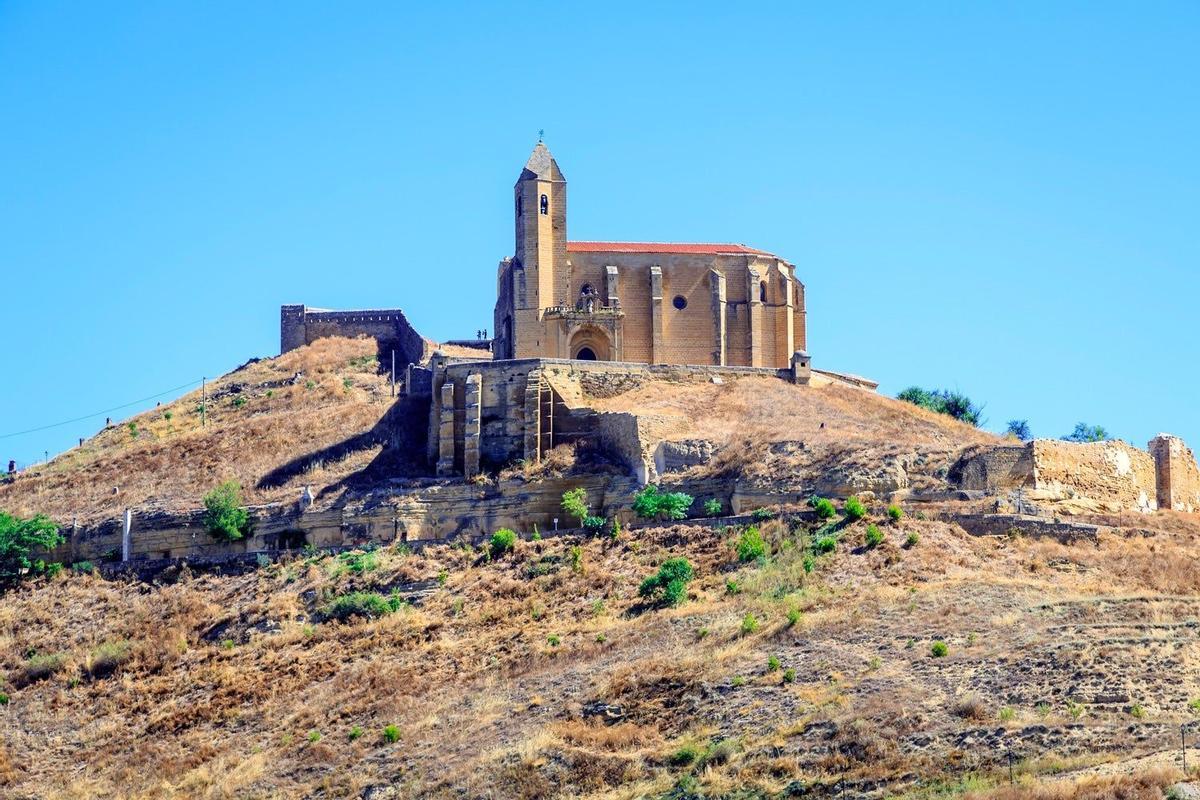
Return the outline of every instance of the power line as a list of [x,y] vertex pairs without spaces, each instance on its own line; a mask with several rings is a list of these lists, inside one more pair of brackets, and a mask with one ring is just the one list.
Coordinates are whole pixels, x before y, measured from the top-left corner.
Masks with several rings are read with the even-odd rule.
[[193,380],[180,386],[169,389],[149,396],[110,408],[71,419],[25,430],[6,434],[0,434],[0,439],[4,439],[42,431],[82,421],[116,411],[191,387],[200,382]]

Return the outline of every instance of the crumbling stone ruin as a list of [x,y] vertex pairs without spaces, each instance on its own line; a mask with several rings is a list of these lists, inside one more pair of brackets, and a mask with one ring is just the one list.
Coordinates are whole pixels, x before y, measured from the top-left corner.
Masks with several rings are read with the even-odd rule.
[[1149,512],[1158,509],[1189,511],[1200,509],[1200,471],[1191,450],[1179,438],[1162,433],[1151,441],[1146,452],[1121,441],[1081,443],[1041,439],[1028,442],[968,448],[950,471],[949,481],[965,490],[1009,497],[1028,511],[1042,505],[1068,511],[1114,512],[1129,511]]

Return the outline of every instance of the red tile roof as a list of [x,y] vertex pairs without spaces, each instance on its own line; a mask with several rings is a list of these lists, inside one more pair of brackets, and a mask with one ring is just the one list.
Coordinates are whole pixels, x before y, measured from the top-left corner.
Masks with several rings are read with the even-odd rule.
[[566,243],[568,252],[605,252],[667,254],[744,254],[773,256],[769,252],[749,247],[743,244],[721,243],[671,243],[649,242],[614,242],[574,241]]

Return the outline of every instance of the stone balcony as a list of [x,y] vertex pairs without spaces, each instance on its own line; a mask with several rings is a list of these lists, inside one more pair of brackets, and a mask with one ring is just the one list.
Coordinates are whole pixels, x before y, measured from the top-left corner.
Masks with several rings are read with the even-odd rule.
[[624,312],[620,306],[596,304],[591,311],[569,305],[559,305],[544,309],[544,317],[548,319],[560,319],[568,321],[594,321],[598,322],[623,318]]

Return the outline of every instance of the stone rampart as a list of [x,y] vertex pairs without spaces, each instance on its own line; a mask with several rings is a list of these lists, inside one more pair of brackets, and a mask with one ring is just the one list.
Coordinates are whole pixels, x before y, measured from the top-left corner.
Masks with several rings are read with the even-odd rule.
[[[253,533],[238,542],[223,545],[212,538],[203,523],[203,510],[178,513],[132,511],[130,559],[218,558],[230,554],[300,548],[306,545],[325,548],[464,538],[475,540],[505,526],[520,532],[553,530],[555,517],[563,528],[576,524],[561,513],[561,495],[569,489],[584,487],[593,513],[630,521],[628,510],[638,483],[630,478],[601,475],[527,481],[517,480],[494,483],[419,481],[406,490],[398,490],[329,510],[301,512],[298,505],[252,507]],[[46,556],[48,560],[70,563],[86,560],[96,562],[120,561],[122,554],[122,522],[117,518],[92,527],[63,528],[67,542]]]
[[1180,438],[1167,434],[1160,434],[1149,442],[1150,453],[1154,459],[1157,482],[1157,501],[1159,508],[1180,511],[1193,512],[1200,511],[1200,471],[1193,453]]
[[401,309],[338,311],[309,308],[303,305],[283,305],[281,309],[280,349],[282,354],[322,338],[367,336],[375,338],[379,343],[381,363],[390,358],[390,353],[394,350],[398,370],[411,363],[422,363],[428,355],[429,343],[415,331]]

